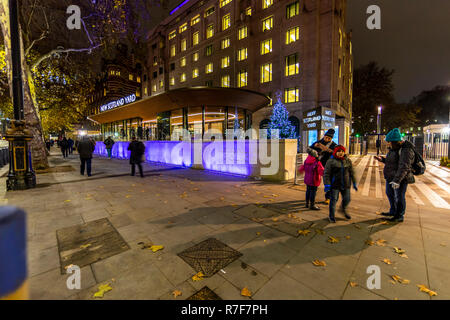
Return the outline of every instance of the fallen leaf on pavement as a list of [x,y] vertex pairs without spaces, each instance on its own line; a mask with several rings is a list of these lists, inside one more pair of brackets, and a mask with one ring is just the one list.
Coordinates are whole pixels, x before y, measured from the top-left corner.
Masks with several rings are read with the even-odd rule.
[[156,252],[163,249],[165,247],[161,245],[152,245],[149,249],[153,251],[154,252]]
[[326,265],[325,261],[318,260],[314,260],[313,262],[312,260],[313,265],[318,266],[326,266]]
[[71,200],[66,200],[63,202],[71,202]]
[[273,222],[277,222],[279,219],[280,218],[274,217],[272,219]]
[[261,235],[261,232],[256,232],[257,237],[258,236]]
[[223,201],[226,199],[224,197],[220,197],[220,200]]
[[278,197],[278,195],[276,194],[272,194],[272,197]]
[[199,188],[193,188],[193,191],[199,191]]
[[350,286],[352,287],[356,287],[357,285],[357,283],[355,282],[349,282]]
[[424,285],[416,285],[418,286],[420,291],[423,292],[427,293],[431,296],[433,296],[437,295],[437,293],[431,290]]
[[387,241],[383,239],[380,239],[376,240],[375,244],[378,246],[384,246],[382,247],[386,246],[386,243]]
[[131,197],[131,195],[127,195],[124,197],[129,198]]
[[298,230],[298,233],[303,236],[307,236],[311,231],[307,229],[302,229],[304,230]]
[[325,234],[325,231],[322,229],[315,229],[315,232],[318,234],[323,234],[321,235]]
[[366,240],[365,244],[370,246],[374,245],[374,241],[370,240]]
[[202,272],[199,272],[191,278],[193,279],[191,280],[195,281],[199,281],[203,279],[204,275]]
[[395,252],[399,254],[404,254],[406,251],[402,249],[397,247],[393,247]]
[[446,244],[444,243],[440,243],[440,246],[445,247],[446,247]]
[[390,222],[385,220],[383,221],[379,224],[386,225],[390,225]]
[[404,253],[399,255],[401,256],[400,257],[408,259],[408,256]]
[[177,299],[177,297],[182,295],[182,292],[178,290],[174,290],[172,293],[175,299],[176,297]]
[[105,293],[112,290],[112,287],[108,284],[103,284],[98,287],[98,291],[92,296],[95,298],[103,298],[103,297]]
[[382,260],[383,262],[389,265],[393,264],[392,263],[390,259],[386,258]]
[[351,238],[351,236],[347,236],[349,235],[345,236],[346,241],[347,240],[350,240]]
[[91,246],[91,244],[83,244],[85,245],[81,245],[80,248],[83,249],[87,248]]
[[262,196],[265,198],[269,198],[270,197],[266,195]]
[[381,215],[381,213],[382,212],[378,211],[377,210],[376,215]]
[[331,243],[337,243],[340,241],[336,238],[331,236],[328,236],[328,240],[327,241]]
[[392,275],[391,278],[398,283],[407,284],[411,283],[410,282],[410,280],[404,279],[397,275]]
[[361,229],[361,226],[357,225],[359,224],[354,224],[354,227],[358,229]]
[[241,294],[242,296],[251,297],[252,293],[250,291],[247,287],[245,287],[241,290]]

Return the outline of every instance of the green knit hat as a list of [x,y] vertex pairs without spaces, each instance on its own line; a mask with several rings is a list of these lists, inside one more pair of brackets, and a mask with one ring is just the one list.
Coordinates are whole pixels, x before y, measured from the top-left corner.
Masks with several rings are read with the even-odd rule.
[[386,136],[386,139],[384,139],[388,142],[398,141],[402,141],[402,138],[400,130],[397,128],[395,128],[389,132]]

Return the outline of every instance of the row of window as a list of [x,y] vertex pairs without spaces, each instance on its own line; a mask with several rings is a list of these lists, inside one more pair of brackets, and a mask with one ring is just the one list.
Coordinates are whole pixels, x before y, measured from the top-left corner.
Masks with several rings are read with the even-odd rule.
[[[285,43],[288,45],[299,40],[299,28],[300,27],[296,26],[291,28],[286,31],[286,39]],[[261,55],[263,55],[272,52],[272,39],[266,39],[261,42]],[[241,40],[247,37],[247,27],[243,27],[238,30],[238,39]],[[229,37],[221,40],[221,49],[225,49],[230,47],[231,41]],[[182,39],[180,46],[181,53],[182,52],[187,50],[187,39]],[[199,32],[195,32],[193,36],[193,45],[197,45],[199,42]],[[174,57],[176,54],[176,46],[174,43],[170,48],[170,57]],[[212,51],[212,45],[206,47],[205,55],[207,56],[211,55]]]
[[[299,0],[286,6],[286,18],[291,18],[299,14]],[[273,29],[273,16],[263,18],[262,23],[262,31],[264,32]],[[226,30],[231,27],[231,16],[229,13],[222,17],[222,31]],[[214,35],[214,24],[211,24],[206,27],[206,40]],[[178,33],[181,34],[186,31],[189,23],[185,22],[178,28]],[[273,0],[262,0],[263,4],[263,9],[269,8],[273,4]],[[200,14],[199,14],[192,18],[190,24],[192,26],[200,22]],[[176,37],[177,31],[175,29],[169,33],[168,38],[170,41]],[[214,13],[214,6],[205,11],[205,17],[206,17]],[[246,15],[251,16],[251,6],[245,10]],[[198,32],[193,33],[197,38],[199,37]],[[223,0],[228,4],[232,0]],[[222,6],[222,0],[221,3],[221,8]]]
[[[108,75],[121,76],[121,71],[119,70],[110,70]],[[135,77],[132,73],[129,73],[129,80],[134,81]],[[140,76],[136,76],[136,80],[135,81],[139,83],[141,83],[141,79]]]

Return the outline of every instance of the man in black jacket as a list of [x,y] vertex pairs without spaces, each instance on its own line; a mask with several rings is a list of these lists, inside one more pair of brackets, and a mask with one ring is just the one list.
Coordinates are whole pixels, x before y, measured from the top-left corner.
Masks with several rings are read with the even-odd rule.
[[[337,145],[336,143],[332,141],[335,133],[335,129],[329,129],[325,134],[323,138],[313,143],[309,148],[314,150],[318,152],[319,156],[319,159],[325,169],[327,163],[333,153],[333,152]],[[326,203],[329,204],[331,195],[329,190],[328,192],[325,192]]]
[[386,135],[386,141],[389,142],[389,151],[386,157],[380,157],[376,156],[375,159],[385,164],[383,172],[386,183],[386,194],[389,200],[390,206],[390,211],[381,214],[385,216],[392,217],[390,221],[399,222],[403,222],[406,206],[406,201],[405,196],[408,184],[411,184],[415,182],[414,176],[412,172],[412,166],[415,158],[414,145],[408,141],[403,141],[399,129],[395,128]]
[[80,156],[81,165],[80,166],[80,175],[84,175],[85,168],[87,165],[87,174],[89,178],[91,175],[91,167],[92,155],[95,149],[95,142],[88,138],[89,137],[84,136],[81,141],[77,141],[76,147],[78,152]]

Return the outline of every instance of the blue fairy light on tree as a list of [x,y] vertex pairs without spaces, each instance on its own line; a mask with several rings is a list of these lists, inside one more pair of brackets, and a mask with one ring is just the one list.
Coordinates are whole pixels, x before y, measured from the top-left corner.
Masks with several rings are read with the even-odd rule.
[[278,138],[283,139],[296,139],[296,129],[288,119],[289,117],[289,113],[285,106],[281,101],[281,94],[279,91],[276,95],[277,97],[277,101],[273,107],[272,114],[270,120],[268,131],[268,138],[272,137],[271,131],[275,129],[279,130]]

